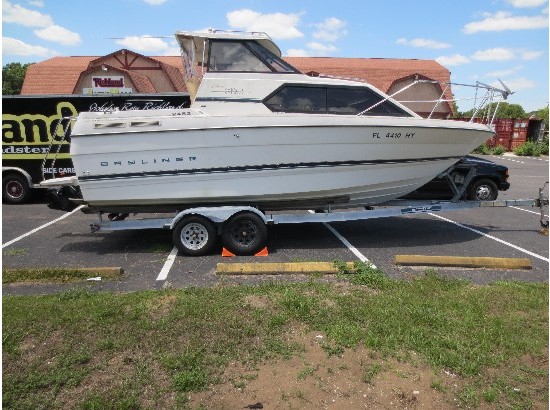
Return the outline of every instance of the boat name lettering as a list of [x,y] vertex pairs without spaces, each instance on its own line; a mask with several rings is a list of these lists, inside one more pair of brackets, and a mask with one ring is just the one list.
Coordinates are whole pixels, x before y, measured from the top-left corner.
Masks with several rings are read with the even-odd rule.
[[180,116],[191,115],[191,112],[187,111],[184,111],[180,112],[172,112],[172,115],[175,116]]
[[126,166],[150,164],[163,163],[191,161],[194,161],[198,158],[194,156],[187,157],[162,158],[145,159],[137,160],[115,161],[101,161],[99,165],[103,167],[114,166],[119,166],[126,165]]
[[[400,138],[412,138],[414,137],[416,133],[412,132],[388,132],[385,134],[385,138],[399,139]],[[383,135],[377,132],[372,133],[372,138],[381,139]]]

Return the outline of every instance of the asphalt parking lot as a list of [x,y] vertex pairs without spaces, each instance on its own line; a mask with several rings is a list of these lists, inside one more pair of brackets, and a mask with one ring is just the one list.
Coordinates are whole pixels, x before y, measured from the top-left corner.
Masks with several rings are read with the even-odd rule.
[[[394,264],[394,255],[483,256],[530,259],[533,268],[529,270],[445,268],[436,268],[440,274],[468,279],[476,283],[487,283],[498,280],[548,281],[549,254],[548,237],[540,234],[539,212],[537,208],[483,208],[471,210],[386,218],[352,222],[331,223],[329,227],[323,224],[278,225],[269,227],[268,257],[221,257],[221,248],[205,257],[188,257],[174,254],[170,231],[156,230],[101,232],[91,233],[89,226],[97,217],[79,212],[68,214],[50,209],[41,201],[24,205],[2,205],[3,268],[80,267],[123,267],[124,273],[120,280],[87,282],[83,285],[3,285],[3,294],[21,294],[56,291],[78,286],[87,286],[99,290],[132,291],[167,287],[210,286],[222,283],[254,283],[264,280],[308,280],[305,275],[251,276],[218,276],[215,271],[218,262],[264,262],[355,261],[361,258],[367,259],[389,275],[398,278],[422,273],[426,268],[398,266]],[[520,199],[536,197],[541,186],[548,181],[549,171],[548,157],[534,158],[507,156],[502,157],[490,156],[491,160],[509,167],[511,188],[499,194],[499,199]],[[548,185],[544,192],[548,196]]]

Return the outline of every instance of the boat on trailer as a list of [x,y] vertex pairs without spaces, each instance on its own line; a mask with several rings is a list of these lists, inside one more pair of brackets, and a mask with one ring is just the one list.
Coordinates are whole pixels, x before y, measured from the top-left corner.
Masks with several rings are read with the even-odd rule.
[[283,60],[279,49],[265,33],[240,33],[212,30],[207,32],[177,32],[176,37],[182,49],[186,84],[192,98],[191,108],[184,109],[90,112],[80,113],[71,130],[71,155],[77,176],[61,182],[79,186],[88,211],[115,212],[121,210],[175,210],[198,205],[247,205],[263,210],[288,209],[305,209],[330,205],[337,208],[375,205],[400,197],[418,188],[459,160],[493,135],[493,129],[488,125],[447,120],[425,119],[368,83],[341,79],[306,76]]
[[[439,205],[406,207],[399,205],[396,213],[366,211],[331,213],[333,209],[385,204],[415,190],[444,171],[494,134],[491,124],[422,118],[398,101],[365,82],[336,78],[306,76],[283,60],[279,49],[265,33],[247,33],[210,30],[206,32],[177,32],[175,36],[180,44],[184,63],[184,78],[192,100],[191,108],[132,111],[83,112],[64,124],[66,136],[70,133],[72,158],[77,176],[43,181],[45,187],[56,187],[57,207],[68,211],[81,203],[83,212],[98,212],[101,220],[91,228],[97,230],[166,228],[172,230],[174,243],[184,254],[199,255],[211,251],[221,234],[223,245],[235,254],[254,254],[266,243],[266,224],[352,220],[442,210]],[[125,221],[129,213],[174,211],[175,217]],[[329,213],[297,216],[268,214],[271,210],[321,209]],[[505,97],[509,92],[483,85],[487,92],[486,103],[497,91]],[[103,213],[109,214],[109,222],[102,219]]]

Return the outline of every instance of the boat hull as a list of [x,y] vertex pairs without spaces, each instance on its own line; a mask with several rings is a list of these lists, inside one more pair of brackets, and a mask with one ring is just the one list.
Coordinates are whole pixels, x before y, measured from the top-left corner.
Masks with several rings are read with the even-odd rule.
[[[189,116],[160,115],[148,116],[146,125],[136,116],[126,115],[121,119],[89,114],[79,117],[72,136],[71,153],[85,203],[96,210],[107,210],[137,207],[164,207],[179,209],[199,205],[252,205],[264,210],[309,208],[331,204],[335,207],[349,207],[379,204],[404,195],[423,185],[491,136],[491,131],[484,126],[460,122],[417,119],[326,116],[328,115],[220,117],[197,115],[190,111]],[[130,123],[141,124],[132,128]]]

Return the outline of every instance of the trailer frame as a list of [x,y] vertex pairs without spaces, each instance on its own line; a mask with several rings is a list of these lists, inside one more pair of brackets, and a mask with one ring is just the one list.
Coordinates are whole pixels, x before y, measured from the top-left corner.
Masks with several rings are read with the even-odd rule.
[[548,218],[543,211],[548,205],[548,198],[544,196],[542,187],[537,198],[487,201],[439,201],[395,200],[382,204],[376,209],[369,207],[359,210],[333,211],[329,205],[324,209],[312,210],[307,213],[265,213],[251,206],[212,206],[191,208],[176,212],[175,216],[162,218],[156,217],[125,220],[131,213],[109,214],[106,221],[102,212],[98,213],[99,221],[90,225],[92,232],[103,231],[154,229],[162,229],[171,230],[174,244],[184,254],[195,256],[206,254],[215,246],[220,235],[224,247],[234,254],[243,255],[252,255],[264,247],[267,239],[267,226],[279,224],[322,223],[342,222],[450,211],[465,210],[479,208],[501,208],[513,206],[528,206],[540,208],[540,224],[543,229],[548,229]]

